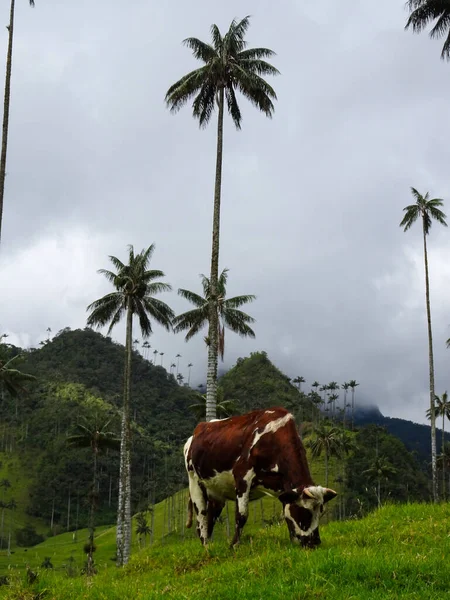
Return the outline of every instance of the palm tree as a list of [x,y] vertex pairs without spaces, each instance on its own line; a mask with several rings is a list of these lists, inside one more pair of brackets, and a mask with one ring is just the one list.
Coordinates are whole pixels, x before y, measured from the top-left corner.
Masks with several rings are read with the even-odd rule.
[[[238,308],[256,299],[254,295],[244,295],[226,299],[226,288],[228,277],[228,269],[223,269],[218,282],[218,289],[217,306],[218,316],[216,320],[218,328],[219,349],[220,357],[224,360],[225,342],[225,327],[242,336],[254,338],[255,334],[249,325],[255,320]],[[188,341],[199,332],[210,319],[210,313],[209,309],[211,294],[210,280],[205,275],[201,275],[203,291],[203,297],[186,289],[179,289],[178,294],[192,303],[195,307],[194,309],[175,317],[173,321],[175,333],[188,330],[184,341]],[[209,335],[205,337],[206,344],[210,346],[211,339]],[[207,414],[207,420],[214,418]]]
[[151,529],[146,518],[145,514],[141,512],[137,514],[136,519],[136,532],[139,538],[139,544],[143,535],[144,537],[144,549],[146,544],[146,537],[151,534]]
[[301,393],[301,384],[304,383],[305,383],[305,378],[302,376],[298,376],[292,381],[298,385],[298,389]]
[[173,372],[173,369],[176,368],[176,364],[174,363],[173,362],[170,366],[170,374],[174,373]]
[[212,116],[216,102],[218,110],[217,143],[210,281],[209,332],[207,387],[207,420],[213,419],[216,414],[217,373],[219,345],[218,304],[220,211],[221,197],[223,139],[223,128],[225,101],[230,115],[237,130],[241,128],[242,117],[236,96],[237,89],[256,107],[268,117],[272,117],[276,93],[262,76],[279,74],[277,69],[263,59],[274,56],[274,51],[264,48],[248,49],[245,37],[251,19],[247,16],[240,21],[233,20],[227,33],[222,36],[216,24],[211,26],[212,44],[207,44],[196,38],[186,38],[183,43],[191,49],[195,58],[203,62],[203,66],[187,74],[169,88],[165,98],[168,106],[174,114],[193,97],[193,115],[199,122],[200,127],[206,127]]
[[[6,163],[8,136],[11,81],[12,58],[15,8],[15,0],[11,0],[10,9],[10,19],[7,27],[8,33],[8,43],[6,67],[4,102],[2,134],[2,144],[0,160],[0,241],[1,239],[2,223],[4,199],[4,192],[6,172]],[[34,0],[29,0],[30,7],[34,7]]]
[[369,469],[363,471],[363,474],[366,474],[370,480],[377,482],[377,494],[378,506],[381,507],[381,479],[388,480],[392,475],[396,475],[397,471],[389,461],[383,456],[377,456],[372,464]]
[[320,457],[323,452],[325,459],[325,486],[328,487],[329,458],[335,456],[339,457],[341,453],[341,432],[337,427],[333,426],[319,425],[313,431],[315,437],[308,443],[311,450],[312,457],[315,458]]
[[156,358],[158,354],[158,350],[155,349],[153,352],[154,356],[154,363],[152,364],[156,365]]
[[189,371],[188,372],[188,386],[190,386],[191,371],[193,364],[194,363],[188,363],[187,368],[188,366]]
[[161,352],[159,353],[161,357],[161,366],[163,366],[163,360],[164,352]]
[[77,432],[67,438],[67,444],[80,448],[91,448],[93,456],[93,478],[90,496],[89,537],[86,549],[88,555],[86,571],[88,575],[94,574],[93,552],[95,551],[94,540],[94,514],[97,506],[98,494],[98,476],[97,461],[99,453],[107,449],[119,450],[120,446],[120,439],[112,432],[108,430],[111,420],[99,424],[97,418],[91,423],[85,420],[85,424],[80,423],[76,425]]
[[182,356],[182,355],[178,353],[175,358],[177,359],[177,363],[176,367],[177,371],[176,372],[178,377],[179,369],[179,360]]
[[420,33],[431,23],[436,21],[430,32],[431,39],[445,37],[445,41],[441,53],[441,58],[450,60],[450,3],[446,0],[408,0],[407,4],[410,14],[406,24],[405,29],[412,28],[414,33]]
[[124,396],[122,422],[117,537],[117,563],[120,567],[128,562],[131,548],[131,482],[130,471],[131,449],[130,405],[132,332],[134,315],[138,317],[140,330],[143,338],[148,338],[152,332],[150,317],[169,331],[174,313],[168,305],[153,296],[158,293],[171,290],[171,285],[156,280],[165,274],[159,270],[149,270],[148,267],[155,248],[153,244],[135,256],[133,246],[129,245],[129,254],[128,265],[113,256],[109,257],[117,272],[102,269],[98,272],[105,276],[114,286],[116,291],[106,295],[89,305],[87,310],[91,312],[87,321],[88,326],[102,327],[109,324],[108,335],[126,314],[126,338],[124,380]]
[[[236,401],[231,399],[227,400],[224,399],[224,392],[222,388],[218,388],[217,395],[217,418],[226,418],[237,412],[237,405]],[[198,402],[189,406],[199,421],[205,419],[206,409],[206,395],[200,394],[198,396]]]
[[432,475],[433,497],[436,503],[438,500],[438,491],[436,465],[436,433],[434,403],[435,398],[434,379],[434,368],[431,317],[429,283],[428,262],[426,236],[429,234],[433,219],[442,225],[447,226],[445,213],[440,208],[443,204],[443,200],[437,198],[433,199],[429,199],[429,192],[423,197],[415,188],[411,188],[412,194],[416,201],[415,203],[404,208],[405,215],[400,224],[404,229],[405,233],[413,225],[418,218],[422,218],[423,241],[424,251],[425,273],[426,303],[428,331],[429,353],[430,408],[431,424]]
[[320,384],[317,380],[315,381],[311,384],[312,389],[314,387],[316,392],[318,387],[319,389]]
[[355,381],[357,380],[350,380],[349,382],[349,386],[351,389],[352,396],[351,403],[351,413],[352,431],[354,427],[354,403],[355,391],[356,387],[360,385],[360,384]]
[[[445,443],[445,418],[450,419],[450,401],[446,390],[441,397],[436,395],[435,400],[435,417],[442,416],[442,455],[444,455]],[[446,495],[445,488],[446,475],[445,468],[445,463],[443,463],[442,475],[443,477],[443,494],[444,500]],[[427,411],[427,417],[431,420],[431,413],[429,408]]]

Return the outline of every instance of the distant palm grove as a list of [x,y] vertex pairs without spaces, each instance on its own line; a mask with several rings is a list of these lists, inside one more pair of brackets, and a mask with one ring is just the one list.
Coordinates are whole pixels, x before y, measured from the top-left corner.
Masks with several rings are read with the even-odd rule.
[[[450,493],[450,435],[446,432],[450,413],[447,390],[436,389],[430,290],[434,282],[429,254],[432,225],[447,227],[443,200],[411,186],[412,204],[405,206],[399,226],[407,233],[417,221],[421,228],[424,268],[424,328],[427,332],[427,347],[419,348],[427,374],[427,405],[422,407],[431,427],[388,418],[363,403],[365,387],[351,371],[342,375],[340,381],[315,381],[305,372],[285,374],[270,361],[270,351],[241,352],[244,356],[218,376],[219,363],[226,361],[228,336],[236,333],[243,340],[258,339],[258,325],[251,311],[257,300],[250,280],[237,295],[228,294],[230,284],[240,265],[220,266],[222,171],[227,158],[223,124],[227,113],[238,133],[243,125],[240,95],[265,117],[273,118],[277,93],[268,80],[280,74],[272,62],[276,52],[266,47],[248,47],[246,39],[251,17],[233,20],[225,34],[212,24],[209,43],[190,36],[182,42],[200,64],[159,94],[172,114],[189,105],[201,129],[212,123],[217,126],[213,182],[211,246],[204,250],[205,275],[192,274],[189,287],[175,290],[186,306],[178,315],[171,305],[174,295],[169,276],[156,267],[165,249],[148,240],[145,248],[115,248],[97,272],[109,288],[104,296],[88,298],[85,329],[52,331],[51,326],[37,348],[21,348],[9,342],[7,333],[0,333],[0,586],[9,584],[7,570],[13,563],[26,574],[26,585],[32,586],[39,578],[38,571],[54,569],[55,556],[41,556],[36,566],[27,548],[51,547],[52,538],[61,535],[65,554],[77,547],[84,561],[76,563],[74,551],[57,566],[68,576],[94,576],[102,565],[127,566],[133,553],[192,536],[185,526],[188,480],[183,461],[183,445],[198,422],[226,418],[256,409],[283,406],[293,413],[316,482],[339,492],[335,505],[325,510],[323,522],[360,518],[388,503],[448,501]],[[450,3],[427,0],[408,0],[409,15],[404,28],[419,32],[434,22],[431,37],[444,37],[441,58],[450,59]],[[10,201],[5,186],[16,0],[10,0],[0,175],[0,253],[2,249],[3,206]],[[282,520],[280,508],[273,499],[256,500],[251,518],[265,530]],[[178,353],[151,346],[155,327],[179,337]],[[189,341],[202,334],[204,355],[191,357]],[[229,538],[233,520],[227,507],[219,520]],[[102,549],[102,535],[107,536],[111,528],[115,548]],[[122,344],[110,338],[120,325],[125,329]],[[200,367],[203,374],[201,382],[192,377]]]

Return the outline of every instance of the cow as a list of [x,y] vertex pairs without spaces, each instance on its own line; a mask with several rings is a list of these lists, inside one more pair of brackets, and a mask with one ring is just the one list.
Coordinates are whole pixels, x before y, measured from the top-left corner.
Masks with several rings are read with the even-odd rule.
[[198,537],[205,547],[211,538],[214,526],[227,500],[232,500],[236,502],[235,531],[231,546],[238,544],[242,530],[247,520],[249,502],[267,495],[280,499],[291,540],[305,547],[314,548],[321,543],[319,532],[319,519],[325,504],[337,495],[334,490],[314,485],[309,469],[305,449],[298,433],[293,415],[281,406],[269,409],[258,410],[239,416],[199,423],[184,447],[185,463],[189,481],[188,528],[192,526],[192,510],[196,513]]

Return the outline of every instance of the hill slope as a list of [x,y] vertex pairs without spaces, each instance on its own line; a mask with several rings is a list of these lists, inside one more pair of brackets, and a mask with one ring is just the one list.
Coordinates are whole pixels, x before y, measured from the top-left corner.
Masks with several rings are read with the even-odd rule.
[[224,540],[215,540],[206,552],[195,539],[142,550],[124,570],[104,569],[92,580],[67,577],[58,573],[41,571],[37,583],[31,586],[24,585],[22,576],[12,580],[11,588],[4,590],[5,598],[32,598],[43,592],[61,600],[95,599],[104,598],[111,600],[164,598],[202,600],[206,597],[220,600],[249,599],[309,598],[375,600],[394,598],[423,599],[432,600],[445,597],[450,587],[450,570],[443,568],[443,558],[450,553],[450,518],[446,506],[419,505],[387,506],[362,520],[328,524],[321,529],[322,545],[317,551],[306,551],[289,543],[286,525],[272,526],[245,536],[240,546],[232,552]]

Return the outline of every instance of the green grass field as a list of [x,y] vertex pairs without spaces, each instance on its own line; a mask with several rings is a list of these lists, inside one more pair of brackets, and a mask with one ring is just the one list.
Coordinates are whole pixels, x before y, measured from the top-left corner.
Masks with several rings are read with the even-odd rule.
[[[208,550],[203,549],[197,539],[173,537],[136,552],[127,568],[118,570],[102,560],[98,561],[98,575],[91,579],[83,577],[69,577],[61,570],[49,571],[41,569],[36,584],[28,585],[23,571],[10,571],[11,585],[0,588],[1,597],[19,600],[53,599],[140,600],[162,597],[172,599],[274,599],[350,599],[371,600],[388,598],[429,599],[448,597],[450,586],[450,570],[447,565],[450,554],[450,506],[446,504],[436,506],[415,504],[385,507],[360,521],[334,522],[321,527],[322,546],[315,551],[305,550],[290,544],[285,524],[262,527],[250,520],[244,531],[241,545],[235,550],[229,549],[222,524]],[[113,553],[113,539],[108,541],[112,532],[105,530],[98,537],[99,549],[103,535],[106,553]],[[52,548],[45,542],[39,551]],[[62,545],[61,557],[69,551]]]

